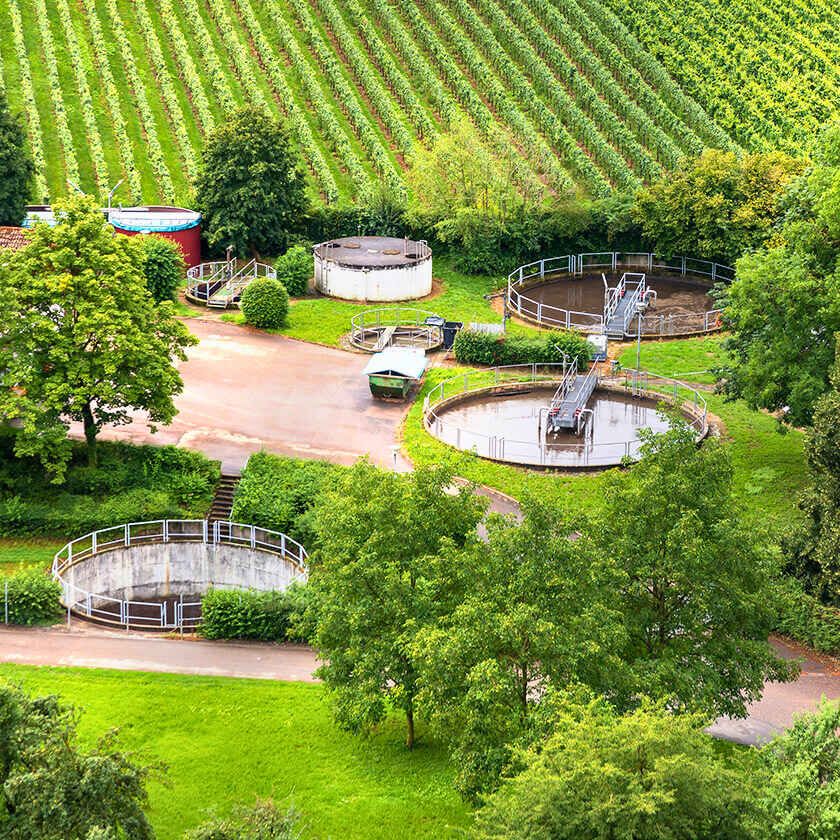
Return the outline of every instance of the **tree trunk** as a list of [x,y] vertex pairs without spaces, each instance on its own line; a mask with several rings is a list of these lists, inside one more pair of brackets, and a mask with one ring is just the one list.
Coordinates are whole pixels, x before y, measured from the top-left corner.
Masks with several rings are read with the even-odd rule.
[[249,245],[253,258],[259,262],[263,261],[256,247],[254,242],[250,242]]
[[92,468],[97,468],[97,431],[90,403],[86,403],[82,409],[82,413],[85,437],[87,446],[88,462],[88,466]]
[[412,748],[415,743],[413,708],[410,707],[406,712],[407,729],[406,746],[408,748]]

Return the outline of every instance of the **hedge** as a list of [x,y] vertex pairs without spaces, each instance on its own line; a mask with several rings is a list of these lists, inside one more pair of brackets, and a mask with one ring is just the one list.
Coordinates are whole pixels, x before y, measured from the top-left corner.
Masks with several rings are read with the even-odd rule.
[[251,639],[265,641],[285,641],[293,638],[291,631],[291,617],[302,605],[305,587],[293,584],[287,591],[259,591],[252,589],[211,590],[202,597],[202,620],[199,630],[200,635],[208,639]]
[[313,274],[313,256],[310,250],[302,246],[295,246],[288,251],[274,263],[277,274],[277,278],[285,287],[289,295],[293,297],[300,297],[306,295],[309,289],[309,281]]
[[824,605],[803,590],[799,582],[793,579],[785,579],[780,586],[778,617],[775,630],[781,634],[804,643],[820,652],[828,654],[840,654],[840,609]]
[[0,621],[6,620],[6,614],[9,623],[19,625],[33,625],[51,621],[60,617],[62,612],[60,601],[61,586],[37,568],[20,570],[13,575],[0,581],[0,611]]
[[577,358],[580,369],[588,367],[593,348],[581,334],[556,331],[542,333],[532,336],[499,336],[462,329],[457,333],[453,347],[455,358],[460,364],[471,365],[479,364],[493,366],[497,365],[562,363],[564,351],[570,358]]

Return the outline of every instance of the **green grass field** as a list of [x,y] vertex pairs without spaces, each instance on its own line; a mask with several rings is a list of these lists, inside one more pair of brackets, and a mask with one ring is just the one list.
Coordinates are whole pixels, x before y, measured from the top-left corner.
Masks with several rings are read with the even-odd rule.
[[149,758],[164,760],[169,766],[170,787],[152,783],[150,817],[159,840],[180,840],[184,830],[196,826],[215,809],[225,815],[236,800],[252,801],[254,794],[292,800],[303,813],[313,838],[339,840],[440,840],[459,837],[470,820],[469,811],[452,788],[453,772],[444,750],[422,733],[418,747],[407,752],[401,720],[390,721],[368,740],[343,733],[330,721],[322,687],[308,684],[79,669],[42,668],[0,665],[0,676],[20,684],[32,694],[57,693],[81,710],[80,737],[88,744],[111,727],[119,727],[125,747],[147,751]]
[[[640,367],[645,370],[690,382],[712,384],[716,378],[708,371],[725,363],[726,356],[721,347],[722,341],[718,336],[680,340],[656,341],[641,342]],[[637,347],[633,346],[623,349],[617,360],[626,368],[636,368]]]
[[44,539],[24,539],[0,538],[0,576],[11,574],[20,569],[32,566],[40,566],[46,568],[51,564],[55,554],[63,544],[59,541]]

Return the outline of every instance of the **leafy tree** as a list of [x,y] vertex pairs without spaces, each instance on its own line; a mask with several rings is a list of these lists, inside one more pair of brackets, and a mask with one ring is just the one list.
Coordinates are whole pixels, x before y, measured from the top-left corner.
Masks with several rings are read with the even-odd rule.
[[207,140],[203,153],[203,168],[196,181],[196,199],[202,213],[205,235],[212,246],[226,247],[232,244],[235,254],[250,252],[254,255],[282,253],[287,248],[289,233],[298,228],[307,206],[304,178],[290,144],[288,132],[282,124],[255,106],[249,106],[232,113]]
[[711,149],[694,159],[685,158],[674,172],[637,194],[636,212],[644,234],[659,253],[674,255],[681,254],[720,260],[731,264],[746,251],[763,244],[780,212],[780,204],[786,185],[803,170],[803,163],[780,152],[738,156],[734,153]]
[[816,147],[813,165],[801,176],[793,179],[781,202],[782,218],[766,248],[742,259],[737,265],[738,279],[722,292],[720,303],[725,309],[725,321],[734,333],[725,344],[733,361],[728,372],[725,391],[729,397],[743,397],[752,405],[772,411],[785,410],[784,420],[794,425],[810,425],[815,402],[830,388],[829,375],[835,356],[834,334],[840,329],[840,218],[836,199],[840,192],[840,123],[827,128]]
[[606,566],[597,562],[592,545],[585,538],[569,540],[575,526],[550,503],[534,498],[524,502],[522,524],[495,516],[487,519],[488,542],[473,539],[465,550],[443,554],[439,564],[440,588],[453,606],[419,631],[414,647],[421,664],[420,706],[441,738],[449,743],[458,773],[456,785],[468,798],[493,787],[510,762],[516,744],[532,739],[539,730],[540,707],[548,689],[579,680],[600,686],[608,675],[615,680],[621,665],[614,652],[620,647],[621,630],[618,616],[609,603],[618,580]]
[[287,251],[275,264],[278,278],[287,290],[290,296],[299,297],[307,294],[309,281],[313,274],[313,256],[310,250],[302,246],[295,246]]
[[289,308],[289,293],[280,281],[271,278],[263,277],[252,280],[243,290],[240,301],[240,308],[248,324],[262,329],[279,329],[286,325]]
[[5,95],[0,91],[0,225],[9,226],[19,226],[25,218],[27,205],[32,191],[32,183],[35,172],[35,166],[31,156],[29,141],[23,120],[11,114]]
[[185,263],[180,249],[177,243],[157,235],[147,235],[142,237],[143,249],[143,271],[147,287],[156,302],[174,299],[177,288],[184,277]]
[[682,418],[672,417],[670,428],[661,434],[642,430],[641,460],[627,472],[613,471],[606,475],[604,506],[594,523],[593,538],[599,543],[605,560],[623,575],[618,606],[622,611],[626,645],[621,654],[632,676],[629,695],[615,697],[624,706],[636,693],[669,700],[673,706],[710,715],[744,716],[746,704],[760,698],[766,680],[786,681],[795,677],[795,667],[777,658],[766,642],[774,621],[772,580],[776,569],[762,534],[744,520],[733,499],[731,459],[727,448],[711,440],[698,447],[693,431]]
[[35,226],[29,245],[12,256],[4,286],[4,328],[0,336],[0,377],[9,387],[0,389],[0,413],[21,421],[14,445],[17,455],[36,455],[61,478],[69,453],[68,431],[70,419],[83,422],[90,466],[97,465],[96,439],[103,426],[128,423],[133,409],[147,412],[150,425],[170,422],[176,412],[172,397],[184,387],[172,360],[186,358],[185,347],[197,342],[175,317],[171,302],[155,305],[144,283],[142,246],[139,239],[114,235],[92,198],[75,197],[55,204],[59,224]]
[[840,353],[838,353],[832,378],[833,389],[818,400],[813,417],[813,424],[805,447],[812,485],[803,495],[799,505],[806,515],[805,520],[784,543],[790,571],[802,580],[808,590],[826,603],[840,605],[840,422]]
[[520,756],[525,768],[502,785],[478,812],[475,840],[694,840],[705,838],[719,840],[757,840],[762,813],[757,804],[761,778],[753,753],[726,761],[717,756],[712,739],[701,731],[707,722],[701,715],[676,715],[647,702],[631,714],[621,715],[600,698],[587,700],[568,694],[559,701],[554,733],[544,744],[530,748]]
[[761,804],[766,809],[768,830],[767,835],[775,840],[828,840],[840,836],[840,714],[840,702],[823,702],[815,713],[795,715],[793,725],[760,752],[761,759],[771,775],[773,781],[764,788]]
[[121,838],[153,840],[154,833],[144,813],[148,800],[145,785],[149,778],[163,779],[163,768],[160,764],[138,765],[134,755],[120,751],[114,731],[104,736],[91,751],[83,752],[76,742],[78,717],[55,696],[31,698],[20,690],[9,685],[0,685],[0,839],[7,840],[114,840]]
[[230,817],[211,820],[185,835],[185,840],[301,840],[300,822],[300,816],[293,806],[283,809],[271,800],[257,800],[254,805],[236,805]]
[[408,474],[384,472],[363,459],[320,496],[315,515],[319,544],[312,557],[303,628],[325,664],[315,673],[325,682],[337,721],[350,732],[368,731],[385,717],[388,702],[405,713],[407,726],[406,745],[414,745],[418,686],[418,666],[412,645],[418,633],[440,610],[433,559],[447,542],[463,545],[482,517],[484,504],[469,485],[448,493],[456,473],[452,463],[419,468]]
[[783,420],[795,426],[810,425],[815,403],[829,388],[829,373],[835,357],[835,334],[840,328],[840,271],[823,277],[813,272],[801,255],[783,245],[741,258],[738,263],[738,279],[725,289],[721,302],[725,309],[726,325],[734,332],[723,344],[731,360],[721,391],[733,398],[742,397],[751,407],[783,412]]

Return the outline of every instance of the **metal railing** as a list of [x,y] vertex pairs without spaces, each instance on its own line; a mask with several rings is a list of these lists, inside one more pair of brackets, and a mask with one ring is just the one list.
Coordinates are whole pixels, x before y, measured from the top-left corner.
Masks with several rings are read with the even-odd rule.
[[191,542],[214,546],[220,544],[240,545],[275,554],[297,567],[298,573],[295,579],[306,579],[307,552],[301,544],[282,533],[256,526],[227,521],[187,520],[155,520],[110,527],[89,533],[66,544],[55,554],[50,574],[62,587],[61,603],[71,612],[105,622],[135,627],[180,630],[197,625],[200,621],[200,602],[184,602],[182,597],[175,603],[171,615],[165,600],[161,603],[116,598],[82,589],[64,578],[69,568],[90,558],[116,549],[139,545]]
[[[578,467],[596,467],[620,464],[624,458],[637,458],[641,442],[638,437],[618,442],[598,443],[591,440],[580,443],[550,443],[543,438],[538,441],[520,441],[496,435],[485,435],[447,421],[435,410],[441,403],[459,395],[485,392],[504,384],[541,383],[559,383],[563,377],[562,364],[540,365],[528,364],[499,367],[460,374],[441,382],[426,396],[424,404],[424,422],[428,431],[440,440],[461,450],[472,451],[484,458],[535,466]],[[641,398],[665,397],[682,400],[682,407],[694,417],[690,424],[700,438],[708,431],[706,400],[698,390],[676,379],[633,369],[616,369],[610,364],[593,365],[600,385],[616,387]]]
[[258,277],[276,278],[276,270],[271,266],[252,259],[244,265],[237,268],[234,262],[220,261],[203,263],[187,270],[187,295],[197,300],[209,303],[215,295],[232,301],[253,280]]
[[[685,257],[663,257],[651,253],[621,252],[592,252],[548,258],[520,266],[508,276],[505,301],[510,312],[535,320],[544,326],[598,333],[604,332],[605,324],[603,313],[582,312],[549,305],[523,294],[526,288],[557,275],[577,276],[589,271],[666,271],[686,276],[697,276],[713,282],[721,281],[730,282],[736,278],[734,268],[711,261]],[[649,316],[641,321],[642,335],[676,335],[697,332],[708,332],[721,327],[720,310],[669,316]]]
[[[436,313],[414,308],[397,306],[364,311],[351,317],[351,342],[360,349],[369,350],[376,345],[379,335],[386,329],[393,328],[400,333],[399,337],[404,344],[429,349],[441,343],[442,335],[440,328],[423,324],[426,317],[437,317]],[[372,333],[377,337],[372,341],[367,339],[367,335]]]

